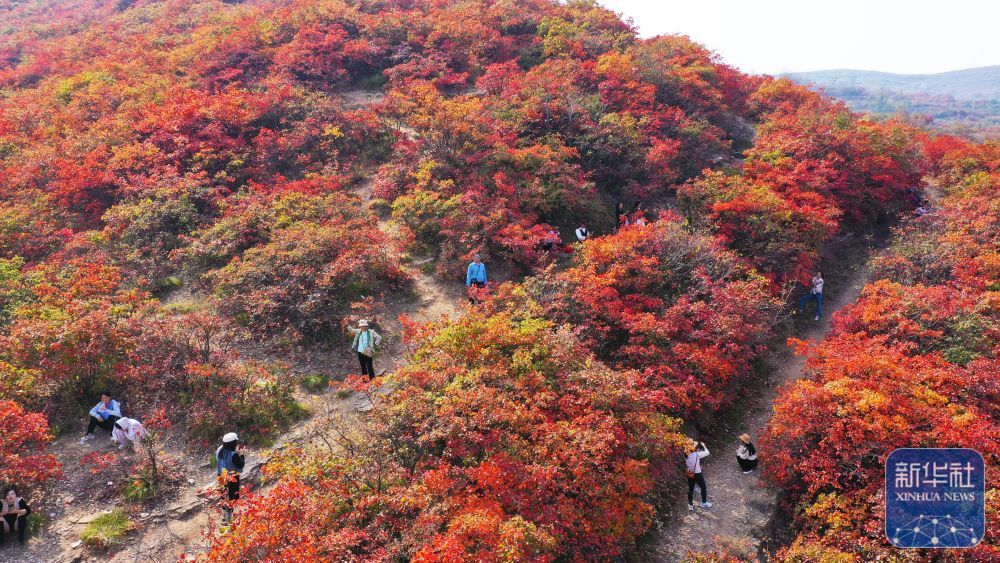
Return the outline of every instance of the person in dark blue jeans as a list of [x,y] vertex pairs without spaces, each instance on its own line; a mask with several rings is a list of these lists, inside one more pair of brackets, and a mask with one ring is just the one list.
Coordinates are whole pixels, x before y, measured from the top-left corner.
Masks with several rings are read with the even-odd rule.
[[817,312],[814,320],[820,320],[822,316],[822,302],[824,281],[821,272],[817,271],[811,281],[811,287],[810,292],[801,298],[799,304],[799,312],[803,313],[808,302],[814,300],[817,304]]
[[477,305],[477,289],[485,288],[487,281],[486,265],[481,260],[481,254],[474,254],[474,260],[469,265],[467,271],[466,285],[469,290],[470,300],[470,304]]

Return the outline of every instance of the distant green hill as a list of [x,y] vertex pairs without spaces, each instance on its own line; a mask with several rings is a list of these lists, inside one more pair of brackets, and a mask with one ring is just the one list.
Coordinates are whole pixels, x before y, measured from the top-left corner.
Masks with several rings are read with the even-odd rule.
[[857,70],[830,70],[782,74],[798,83],[820,87],[829,95],[842,100],[853,110],[878,115],[904,114],[919,124],[980,139],[1000,138],[1000,65],[933,74],[909,75]]
[[830,89],[861,87],[871,91],[886,90],[907,94],[919,94],[952,96],[957,100],[992,99],[1000,98],[1000,65],[932,74],[896,74],[872,71],[850,70],[830,70],[789,73],[784,75],[797,82],[813,84]]

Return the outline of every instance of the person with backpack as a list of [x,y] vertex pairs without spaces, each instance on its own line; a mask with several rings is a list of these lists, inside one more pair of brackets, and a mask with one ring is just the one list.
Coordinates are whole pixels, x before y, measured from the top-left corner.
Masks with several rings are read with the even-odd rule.
[[817,271],[811,280],[811,285],[810,292],[801,298],[799,304],[799,312],[804,313],[806,305],[810,301],[816,301],[817,305],[817,313],[815,317],[816,322],[822,318],[822,304],[824,280],[820,271]]
[[353,340],[351,349],[357,353],[361,369],[361,375],[373,379],[375,375],[373,364],[373,359],[376,347],[380,345],[382,338],[380,334],[369,327],[369,322],[365,319],[361,319],[357,321],[357,328],[348,325],[347,329],[353,336]]
[[27,523],[27,517],[31,512],[30,508],[24,498],[19,496],[15,486],[9,486],[5,491],[0,510],[0,519],[2,519],[3,530],[0,536],[0,545],[4,544],[6,540],[6,535],[16,530],[20,545],[25,543],[28,524]]
[[480,253],[476,253],[473,260],[469,265],[467,271],[466,283],[469,293],[470,304],[476,305],[479,300],[477,297],[478,292],[485,288],[488,281],[485,264],[482,262]]
[[122,417],[120,403],[112,398],[110,391],[106,391],[101,394],[101,401],[88,412],[90,416],[86,433],[79,442],[82,444],[95,438],[94,433],[97,426],[113,433],[115,422]]
[[140,421],[131,418],[123,417],[116,421],[113,429],[111,440],[118,445],[118,449],[123,449],[129,444],[136,446],[145,434],[145,430]]
[[230,432],[223,436],[222,445],[216,450],[217,475],[220,486],[227,498],[223,503],[223,511],[222,526],[227,527],[231,524],[233,512],[232,502],[240,498],[240,477],[245,464],[246,445],[241,443],[236,433]]
[[690,512],[694,510],[693,498],[695,485],[699,487],[701,495],[701,507],[706,508],[711,508],[714,504],[709,502],[707,496],[707,486],[702,471],[701,460],[709,455],[709,451],[703,442],[698,442],[692,441],[686,452],[686,472],[688,487],[688,503]]
[[738,437],[741,443],[737,453],[737,460],[744,474],[749,474],[758,466],[758,458],[756,448],[752,443],[749,434],[745,433]]

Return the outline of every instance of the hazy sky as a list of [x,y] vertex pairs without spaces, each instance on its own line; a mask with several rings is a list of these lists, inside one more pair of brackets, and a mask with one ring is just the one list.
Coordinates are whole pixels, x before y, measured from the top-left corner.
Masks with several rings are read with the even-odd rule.
[[781,72],[846,68],[905,73],[929,73],[1000,64],[1000,0],[599,0],[603,5],[633,19],[642,36],[681,33],[719,53],[726,62],[748,72],[773,74]]

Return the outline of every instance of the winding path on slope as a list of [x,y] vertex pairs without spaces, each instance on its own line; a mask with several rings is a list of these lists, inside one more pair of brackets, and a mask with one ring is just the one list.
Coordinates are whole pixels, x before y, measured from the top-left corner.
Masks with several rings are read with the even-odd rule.
[[[748,389],[711,433],[702,435],[711,455],[702,462],[713,508],[705,509],[698,506],[698,492],[696,488],[696,511],[687,511],[686,483],[680,482],[669,489],[677,496],[670,504],[667,519],[652,534],[641,553],[643,560],[670,561],[683,561],[688,554],[718,552],[727,549],[749,559],[765,560],[771,539],[768,534],[778,501],[778,490],[764,484],[759,475],[761,468],[749,475],[743,474],[735,459],[739,435],[746,432],[752,435],[754,444],[770,417],[779,388],[804,376],[805,358],[794,354],[787,345],[781,344],[764,356],[764,376],[756,389]],[[849,261],[840,262],[850,266],[835,284],[828,278],[824,317],[819,321],[814,321],[812,315],[797,320],[793,336],[818,342],[829,332],[831,314],[856,300],[866,280],[866,257],[854,255]],[[768,451],[759,452],[761,467],[768,463]]]

